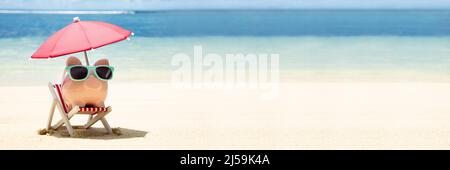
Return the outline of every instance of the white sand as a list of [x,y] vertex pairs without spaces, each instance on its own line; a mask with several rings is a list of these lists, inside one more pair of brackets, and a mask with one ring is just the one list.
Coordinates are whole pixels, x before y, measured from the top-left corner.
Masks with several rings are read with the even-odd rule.
[[[108,102],[113,108],[113,112],[107,117],[112,127],[121,127],[123,135],[104,135],[102,129],[95,128],[83,133],[85,138],[69,138],[62,133],[51,136],[38,135],[37,130],[45,127],[51,100],[50,95],[45,84],[41,86],[0,87],[0,106],[2,110],[0,116],[0,149],[450,149],[450,83],[431,83],[409,82],[390,83],[374,82],[296,82],[298,83],[280,84],[280,94],[276,100],[262,100],[258,91],[252,90],[234,90],[230,93],[215,89],[174,89],[168,84],[151,83],[153,84],[112,83]],[[76,116],[73,121],[80,124],[87,120],[86,116]],[[95,127],[101,127],[101,123],[97,123]]]

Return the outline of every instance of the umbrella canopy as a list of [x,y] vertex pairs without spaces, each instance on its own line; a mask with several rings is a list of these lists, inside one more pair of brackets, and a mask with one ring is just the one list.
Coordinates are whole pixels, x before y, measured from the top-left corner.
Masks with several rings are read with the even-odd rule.
[[70,54],[80,52],[85,52],[86,62],[88,63],[87,57],[85,51],[94,49],[110,44],[121,41],[128,38],[133,33],[120,27],[115,25],[103,22],[93,21],[80,21],[78,17],[76,17],[71,24],[56,32],[43,43],[31,57],[31,58],[36,59],[44,59],[53,58]]

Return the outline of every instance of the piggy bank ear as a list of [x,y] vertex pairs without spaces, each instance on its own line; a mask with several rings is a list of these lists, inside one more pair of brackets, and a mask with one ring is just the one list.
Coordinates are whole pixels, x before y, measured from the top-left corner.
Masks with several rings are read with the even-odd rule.
[[101,65],[109,65],[109,63],[108,59],[101,59],[97,61],[96,61],[94,65],[94,66]]
[[81,65],[81,62],[77,57],[71,56],[66,60],[66,66],[79,65]]

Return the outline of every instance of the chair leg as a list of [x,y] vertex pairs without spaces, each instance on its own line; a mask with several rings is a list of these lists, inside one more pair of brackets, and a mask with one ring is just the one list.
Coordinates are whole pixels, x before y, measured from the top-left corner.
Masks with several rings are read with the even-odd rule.
[[92,125],[105,116],[109,113],[111,112],[111,108],[109,106],[108,109],[106,112],[97,113],[97,115],[95,117],[85,124],[84,128],[87,129],[91,127]]
[[73,128],[70,123],[68,117],[68,116],[61,112],[60,111],[61,118],[62,116],[62,121],[63,121],[65,125],[66,123],[66,127],[69,133],[69,134],[71,137],[74,136],[74,132]]
[[51,125],[53,117],[57,102],[56,100],[53,100],[50,110],[49,115],[47,126],[47,130],[50,130],[51,129]]
[[87,123],[91,120],[93,119],[93,115],[89,115],[88,120],[86,123]]
[[[70,120],[79,110],[79,106],[75,106],[67,115],[68,120]],[[62,119],[56,123],[56,124],[51,128],[56,129],[60,127],[65,123],[63,119]]]
[[111,128],[106,119],[106,117],[105,119],[104,117],[100,119],[108,134],[112,134],[113,133]]

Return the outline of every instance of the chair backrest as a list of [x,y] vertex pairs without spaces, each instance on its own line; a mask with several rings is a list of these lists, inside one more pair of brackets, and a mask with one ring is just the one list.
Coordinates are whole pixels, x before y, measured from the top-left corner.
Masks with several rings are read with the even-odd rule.
[[66,107],[63,96],[62,97],[62,92],[61,87],[63,87],[59,84],[53,84],[50,82],[49,81],[48,85],[50,92],[54,100],[57,101],[58,108],[59,108],[61,112],[68,113],[67,107]]

